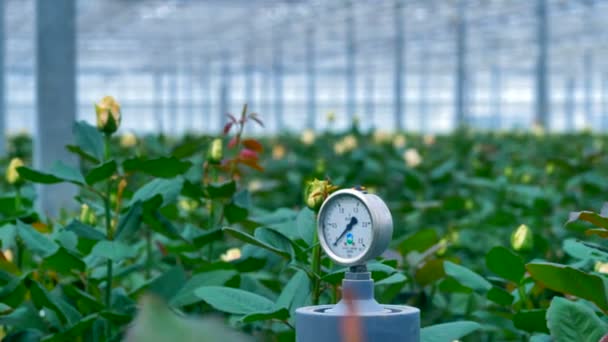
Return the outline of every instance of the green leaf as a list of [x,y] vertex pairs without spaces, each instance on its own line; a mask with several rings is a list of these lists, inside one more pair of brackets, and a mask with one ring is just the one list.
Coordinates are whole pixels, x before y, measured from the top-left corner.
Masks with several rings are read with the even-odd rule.
[[0,316],[0,325],[12,327],[18,330],[29,328],[37,329],[41,331],[46,331],[46,325],[40,316],[38,312],[33,306],[31,302],[25,304],[18,307],[14,310],[6,315]]
[[165,300],[171,299],[174,295],[174,294],[179,292],[186,282],[186,274],[181,266],[175,266],[170,269],[152,281],[147,288],[149,292]]
[[566,224],[568,224],[578,220],[588,222],[596,226],[601,228],[608,229],[608,218],[594,212],[590,211],[583,211],[579,212],[570,212],[569,219]]
[[80,171],[76,168],[72,166],[66,164],[60,160],[57,160],[52,166],[49,173],[53,176],[68,182],[79,184],[84,184],[85,180],[83,176]]
[[292,319],[295,319],[295,310],[300,307],[306,306],[311,304],[311,284],[310,279],[305,272],[300,270],[294,274],[284,287],[276,302],[277,307],[287,308]]
[[[196,296],[206,302],[219,311],[235,314],[246,315],[242,320],[252,321],[252,317],[256,320],[261,319],[267,319],[273,315],[282,316],[286,310],[275,305],[271,300],[256,294],[239,289],[215,286],[201,287],[194,291]],[[249,320],[246,316],[253,314],[266,314],[267,316],[261,317],[250,316]]]
[[66,329],[49,337],[44,339],[43,342],[54,342],[75,341],[83,336],[91,327],[98,318],[98,314],[92,314],[83,318],[75,324],[72,325]]
[[606,282],[603,277],[587,273],[571,267],[547,262],[534,262],[526,264],[526,267],[532,278],[548,288],[555,291],[576,296],[593,302],[604,310],[608,310],[608,301],[606,293]]
[[237,205],[233,202],[231,202],[224,206],[224,212],[225,216],[229,223],[241,222],[247,218],[248,210]]
[[193,304],[199,301],[199,299],[194,293],[194,291],[201,287],[210,286],[221,286],[239,274],[233,270],[216,270],[197,274],[187,281],[184,285],[175,295],[170,301],[170,304],[175,307],[180,307]]
[[173,179],[154,179],[136,191],[131,200],[129,205],[132,205],[138,201],[143,203],[152,199],[156,196],[162,196],[163,201],[161,207],[163,207],[175,201],[181,190],[183,183],[183,179],[179,178]]
[[204,144],[208,139],[207,137],[200,137],[202,138],[197,138],[193,140],[188,140],[174,148],[171,153],[172,156],[178,159],[181,159],[191,157],[196,154],[200,152],[203,148]]
[[220,227],[216,229],[210,230],[204,232],[203,234],[199,235],[192,239],[192,243],[195,248],[200,248],[214,241],[219,240],[223,237],[223,231]]
[[91,255],[111,260],[115,262],[123,261],[123,260],[135,257],[137,253],[135,249],[130,246],[119,241],[110,241],[104,240],[99,242],[92,248]]
[[604,262],[608,262],[608,252],[603,247],[589,243],[584,242],[571,239],[566,239],[563,244],[563,248],[566,253],[571,256],[578,259],[585,260],[591,260],[595,261],[599,260]]
[[92,185],[100,181],[108,179],[116,172],[117,168],[117,163],[113,160],[97,166],[89,171],[86,176],[86,184]]
[[96,164],[100,163],[100,160],[88,153],[84,151],[79,147],[75,145],[66,145],[66,149],[70,152],[79,156],[82,160],[86,160],[92,163]]
[[51,255],[55,253],[59,247],[54,241],[47,236],[40,233],[31,226],[24,223],[20,221],[17,221],[16,230],[18,236],[20,237],[27,249],[34,253],[36,253],[46,257]]
[[188,171],[192,165],[192,163],[188,161],[183,161],[179,160],[174,157],[159,157],[161,158],[151,159],[137,158],[126,160],[123,164],[124,170],[127,172],[131,172],[138,171],[155,177],[164,178],[173,178],[179,175],[181,175]]
[[233,181],[229,181],[219,184],[211,184],[206,187],[206,192],[209,198],[214,199],[218,199],[223,198],[227,199],[232,197],[236,191],[236,183]]
[[244,242],[263,248],[280,256],[284,258],[290,260],[292,255],[290,253],[275,247],[266,242],[262,241],[257,238],[239,230],[227,227],[223,227],[223,231]]
[[298,232],[300,236],[309,246],[313,244],[314,235],[317,234],[316,229],[316,223],[315,214],[312,210],[308,208],[303,208],[298,214],[296,218],[296,225]]
[[65,228],[65,230],[70,231],[75,233],[78,237],[90,240],[102,240],[106,239],[105,235],[99,231],[90,226],[85,224],[80,221],[76,220],[72,220]]
[[53,293],[48,292],[45,288],[36,281],[32,281],[30,287],[30,291],[32,298],[32,300],[38,309],[40,309],[44,307],[52,310],[56,313],[63,324],[70,325],[75,324],[81,317],[77,310]]
[[291,240],[281,233],[275,230],[263,227],[258,227],[254,233],[254,237],[260,241],[274,247],[287,253],[292,257],[294,250],[294,245]]
[[513,322],[516,328],[523,330],[530,333],[535,332],[548,333],[546,317],[547,309],[534,309],[532,310],[523,310],[516,313],[513,318]]
[[84,121],[79,121],[74,123],[73,128],[73,132],[75,139],[75,145],[86,154],[96,159],[97,162],[103,160],[104,152],[104,144],[103,137],[96,127],[93,126]]
[[220,320],[214,320],[206,319],[204,320],[178,316],[171,311],[162,301],[152,296],[145,296],[142,301],[140,309],[136,318],[125,335],[125,342],[164,342],[168,341],[183,342],[200,342],[223,341],[238,342],[251,341],[252,339],[228,328],[226,324]]
[[86,266],[79,256],[73,253],[62,247],[53,254],[47,257],[43,260],[42,267],[54,270],[61,274],[71,274],[74,272],[83,272]]
[[291,316],[288,310],[284,308],[280,308],[272,312],[252,313],[245,316],[241,318],[241,322],[248,323],[265,320],[278,320],[282,321],[287,319]]
[[128,239],[134,236],[141,226],[143,210],[142,203],[140,202],[135,202],[128,210],[125,214],[121,216],[118,225],[115,237],[115,239],[123,241]]
[[517,255],[503,246],[498,246],[491,249],[486,256],[486,265],[492,272],[505,279],[512,281],[517,284],[519,284],[525,273],[525,265],[522,259]]
[[596,235],[600,237],[605,239],[608,238],[608,230],[607,230],[603,228],[598,228],[594,229],[588,229],[584,232],[587,236]]
[[402,255],[406,255],[412,251],[423,252],[440,241],[437,232],[433,229],[424,229],[417,232],[405,238],[403,241],[398,244],[398,249]]
[[21,178],[35,183],[46,184],[52,184],[61,183],[63,180],[50,174],[41,172],[27,167],[18,167],[17,170]]
[[455,264],[449,261],[444,261],[444,268],[446,275],[453,277],[455,279],[462,285],[473,290],[483,292],[489,291],[493,287],[487,280],[476,273],[463,266]]
[[547,311],[547,322],[548,328],[555,342],[569,342],[574,341],[587,342],[598,342],[608,330],[608,326],[588,307],[582,304],[573,302],[561,297],[554,297]]
[[16,331],[6,336],[1,340],[4,342],[39,342],[41,338],[44,334],[40,330],[34,329],[25,329],[20,331]]
[[512,295],[508,292],[502,289],[495,286],[493,286],[487,294],[487,298],[492,301],[500,305],[505,306],[509,306],[513,303],[514,297],[513,295]]
[[456,322],[439,324],[428,327],[422,328],[420,332],[421,338],[421,342],[445,342],[458,340],[467,335],[481,328],[481,325],[475,322],[467,321],[462,321],[460,322]]

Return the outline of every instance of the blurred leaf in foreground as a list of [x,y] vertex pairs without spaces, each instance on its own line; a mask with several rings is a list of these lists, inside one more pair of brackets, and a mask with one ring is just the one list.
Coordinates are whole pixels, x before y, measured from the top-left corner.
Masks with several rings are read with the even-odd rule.
[[134,324],[127,334],[125,341],[130,342],[164,342],[169,341],[192,342],[221,341],[232,341],[236,342],[245,341],[252,341],[248,337],[232,330],[219,320],[213,319],[200,319],[181,317],[172,312],[159,298],[147,295],[143,297],[141,301],[141,309],[136,318]]

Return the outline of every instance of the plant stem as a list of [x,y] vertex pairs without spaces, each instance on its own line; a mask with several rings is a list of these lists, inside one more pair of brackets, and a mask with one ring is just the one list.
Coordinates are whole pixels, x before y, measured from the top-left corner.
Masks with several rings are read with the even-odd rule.
[[[24,248],[23,243],[20,238],[16,238],[16,260],[18,269],[20,270],[22,269]],[[15,191],[15,212],[18,213],[21,209],[21,191],[20,186],[16,186]]]
[[[112,234],[111,209],[111,194],[112,188],[111,179],[107,181],[106,191],[106,195],[104,199],[106,231],[107,238],[110,242],[113,239]],[[111,311],[111,299],[113,274],[113,265],[112,260],[107,260],[106,290],[106,310]],[[105,140],[104,161],[108,161],[110,158],[110,150],[111,136],[106,133]],[[111,326],[109,322],[106,325],[106,337],[108,341],[111,336]]]
[[313,305],[318,305],[319,303],[320,292],[321,262],[320,244],[319,243],[317,234],[315,232],[313,239],[312,262],[312,272],[314,275],[313,281],[312,302]]
[[152,240],[150,229],[149,228],[145,230],[146,240],[146,264],[145,275],[145,279],[150,279],[152,262],[152,250],[151,246]]
[[518,291],[522,305],[526,305],[527,309],[531,310],[533,307],[532,303],[529,301],[525,292],[525,289],[523,285],[519,285],[518,287]]

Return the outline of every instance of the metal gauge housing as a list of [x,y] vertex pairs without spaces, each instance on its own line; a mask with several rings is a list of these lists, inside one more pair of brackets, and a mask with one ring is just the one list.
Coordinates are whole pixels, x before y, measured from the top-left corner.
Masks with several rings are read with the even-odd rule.
[[362,265],[382,254],[387,248],[392,237],[393,227],[392,216],[386,204],[376,195],[353,189],[344,189],[335,192],[326,199],[320,208],[317,225],[317,232],[321,246],[329,257],[338,264],[348,266]]

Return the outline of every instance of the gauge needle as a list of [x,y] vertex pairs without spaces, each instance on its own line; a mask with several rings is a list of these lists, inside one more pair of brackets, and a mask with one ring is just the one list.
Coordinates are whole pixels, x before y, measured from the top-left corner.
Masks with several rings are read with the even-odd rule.
[[358,223],[358,221],[356,217],[352,217],[350,222],[348,224],[345,229],[341,234],[336,240],[333,245],[336,246],[337,246],[338,242],[344,237],[346,233],[352,229],[354,225]]

